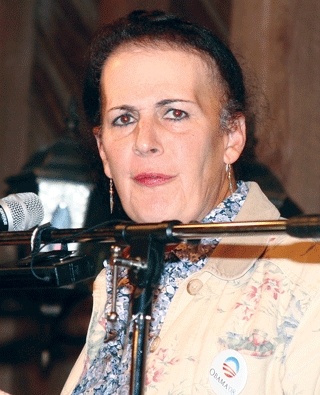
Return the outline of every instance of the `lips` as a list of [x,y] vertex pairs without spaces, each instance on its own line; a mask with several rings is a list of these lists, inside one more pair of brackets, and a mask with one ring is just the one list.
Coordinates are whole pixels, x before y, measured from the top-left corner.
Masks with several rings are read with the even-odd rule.
[[134,181],[141,185],[151,187],[162,185],[167,183],[171,181],[174,177],[174,176],[158,173],[140,173],[134,177]]

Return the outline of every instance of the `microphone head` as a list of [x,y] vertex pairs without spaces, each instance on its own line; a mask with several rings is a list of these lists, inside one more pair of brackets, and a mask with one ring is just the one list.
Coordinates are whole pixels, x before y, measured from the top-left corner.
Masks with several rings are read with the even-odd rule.
[[[12,194],[0,200],[0,202],[4,202],[7,206],[10,213],[10,217],[8,223],[8,231],[22,231],[30,229],[40,224],[44,217],[44,209],[42,204],[38,196],[33,193],[29,192],[25,193]],[[9,213],[6,214],[9,218]]]

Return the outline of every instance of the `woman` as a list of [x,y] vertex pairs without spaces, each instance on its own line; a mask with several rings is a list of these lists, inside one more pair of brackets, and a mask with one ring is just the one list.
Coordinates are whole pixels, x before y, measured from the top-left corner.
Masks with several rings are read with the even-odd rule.
[[[86,111],[95,136],[105,173],[109,177],[111,189],[115,186],[123,208],[131,220],[140,223],[170,220],[214,222],[279,219],[279,213],[255,183],[236,182],[231,168],[243,151],[246,137],[246,96],[241,69],[229,49],[207,30],[159,12],[136,12],[100,30],[93,43],[84,94]],[[304,261],[315,263],[319,261],[319,246],[282,235],[258,234],[250,237],[227,237],[204,240],[197,246],[182,244],[166,255],[164,271],[154,296],[145,382],[146,394],[320,394],[319,365],[316,361],[320,344],[319,317],[320,279],[318,265],[303,265]],[[125,279],[126,271],[122,270],[117,302],[119,318],[116,323],[108,322],[105,317],[110,313],[111,276],[109,267],[101,272],[95,282],[93,311],[86,344],[61,394],[129,394],[131,337],[132,331],[128,314],[133,286]]]

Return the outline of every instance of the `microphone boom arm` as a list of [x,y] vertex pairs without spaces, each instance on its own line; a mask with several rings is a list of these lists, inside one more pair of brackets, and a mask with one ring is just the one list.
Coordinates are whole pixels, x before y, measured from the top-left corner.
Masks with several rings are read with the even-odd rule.
[[[303,215],[292,218],[266,221],[246,221],[242,222],[210,223],[206,224],[198,223],[182,224],[175,221],[159,223],[144,224],[126,223],[116,225],[112,227],[97,227],[89,229],[82,228],[68,229],[53,229],[44,231],[42,235],[42,241],[48,244],[66,242],[96,242],[111,243],[124,242],[130,245],[130,240],[138,237],[141,238],[147,237],[151,234],[167,243],[180,241],[197,240],[214,237],[218,234],[239,235],[251,235],[259,232],[264,233],[286,233],[292,236],[300,238],[320,238],[320,215]],[[33,231],[4,232],[0,232],[0,245],[7,245],[30,244]]]

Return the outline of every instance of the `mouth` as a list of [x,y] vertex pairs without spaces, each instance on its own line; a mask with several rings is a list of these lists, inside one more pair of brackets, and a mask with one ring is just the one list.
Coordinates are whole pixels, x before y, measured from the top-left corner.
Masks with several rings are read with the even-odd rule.
[[165,184],[171,181],[174,177],[174,176],[158,173],[140,173],[133,178],[135,182],[141,185],[149,187],[153,187]]

